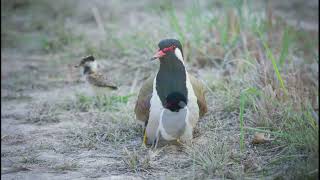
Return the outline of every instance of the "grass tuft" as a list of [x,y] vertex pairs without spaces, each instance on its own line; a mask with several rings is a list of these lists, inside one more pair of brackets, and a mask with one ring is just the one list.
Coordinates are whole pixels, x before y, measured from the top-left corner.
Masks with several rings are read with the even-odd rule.
[[188,148],[187,153],[192,162],[194,167],[201,170],[207,175],[210,177],[228,178],[230,175],[230,171],[231,173],[229,166],[231,161],[230,156],[231,156],[230,147],[227,143],[227,141],[221,141],[216,138],[220,138],[221,137],[216,135],[215,137],[206,144],[201,145],[197,145]]
[[147,170],[151,168],[150,159],[151,161],[149,154],[143,155],[139,154],[139,152],[138,151],[134,149],[131,151],[129,151],[126,147],[124,150],[124,154],[125,154],[122,158],[122,160],[127,168],[128,169],[131,171],[136,173],[142,171],[149,171]]
[[32,107],[33,107],[31,111],[29,111],[26,120],[26,122],[30,123],[34,123],[40,125],[46,124],[49,123],[55,123],[60,122],[60,119],[58,117],[60,113],[55,105],[50,104],[46,102],[45,103],[33,105]]
[[81,112],[87,112],[93,110],[97,110],[102,112],[111,111],[118,111],[121,106],[127,104],[130,97],[134,96],[133,95],[119,96],[87,96],[83,94],[77,94],[76,97],[75,101],[66,101],[63,105],[63,109],[68,110],[77,110]]

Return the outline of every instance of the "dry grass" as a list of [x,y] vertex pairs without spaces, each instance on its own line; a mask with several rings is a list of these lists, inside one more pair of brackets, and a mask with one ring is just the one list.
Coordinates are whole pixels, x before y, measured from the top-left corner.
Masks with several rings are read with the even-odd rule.
[[[306,177],[312,179],[318,176],[319,145],[318,57],[318,32],[303,30],[288,24],[281,18],[274,16],[273,9],[248,1],[223,1],[178,3],[171,1],[131,3],[106,2],[106,4],[94,2],[95,15],[82,0],[77,7],[74,2],[23,1],[2,1],[2,19],[7,26],[1,28],[1,46],[5,54],[2,58],[2,64],[8,68],[3,71],[1,88],[6,94],[0,99],[6,106],[0,110],[4,113],[2,123],[7,127],[1,135],[5,137],[20,135],[16,128],[24,133],[22,143],[15,143],[15,139],[2,140],[3,144],[1,160],[8,166],[7,159],[12,159],[14,165],[23,165],[30,169],[42,169],[44,174],[53,170],[58,174],[72,171],[81,175],[73,177],[69,174],[64,178],[87,177],[104,177],[110,175],[127,175],[133,177],[151,178],[196,179],[228,178],[233,179],[244,178],[295,178]],[[206,83],[209,112],[198,124],[193,146],[187,147],[165,146],[153,151],[141,146],[142,130],[136,123],[133,111],[136,95],[143,80],[153,74],[158,67],[154,64],[146,62],[156,48],[158,40],[169,37],[179,38],[183,43],[183,50],[189,69]],[[90,96],[83,84],[69,67],[87,54],[93,54],[104,65],[103,72],[111,76],[121,85],[120,90],[103,97]],[[255,132],[263,132],[273,140],[264,144],[251,144]],[[37,159],[41,153],[47,153],[46,157],[55,161]],[[32,178],[32,171],[23,172]],[[22,21],[31,22],[27,25],[20,25]],[[97,27],[97,15],[100,19]],[[100,33],[103,28],[106,34]]]
[[57,123],[60,121],[59,116],[58,118],[60,112],[58,110],[55,106],[45,102],[46,103],[34,104],[36,105],[31,105],[31,111],[29,111],[27,116],[26,118],[26,122],[29,123],[35,123],[39,125],[43,124],[52,123]]

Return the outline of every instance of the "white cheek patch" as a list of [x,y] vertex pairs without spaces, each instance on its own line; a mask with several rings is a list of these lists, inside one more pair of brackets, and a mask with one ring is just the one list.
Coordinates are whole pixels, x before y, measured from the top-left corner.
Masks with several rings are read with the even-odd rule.
[[98,65],[96,61],[92,62],[91,61],[89,65],[93,71],[96,71],[98,67]]
[[175,48],[175,54],[178,59],[183,63],[184,63],[183,57],[181,52],[179,48]]

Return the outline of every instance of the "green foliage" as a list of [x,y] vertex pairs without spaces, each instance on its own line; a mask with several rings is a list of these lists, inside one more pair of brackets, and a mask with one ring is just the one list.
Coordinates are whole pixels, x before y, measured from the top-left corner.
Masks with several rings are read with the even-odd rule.
[[267,44],[265,40],[264,42],[263,38],[262,40],[263,36],[262,34],[259,30],[258,33],[262,41],[262,43],[266,51],[266,52],[268,59],[270,59],[272,63],[274,71],[275,71],[277,78],[280,84],[280,87],[283,89],[284,93],[287,93],[287,91],[284,84],[283,78],[282,78],[280,73],[279,70],[276,60],[274,57],[274,56]]
[[291,42],[289,31],[288,27],[286,27],[283,33],[282,39],[282,43],[280,56],[278,61],[279,67],[280,69],[283,66],[288,55],[288,52]]

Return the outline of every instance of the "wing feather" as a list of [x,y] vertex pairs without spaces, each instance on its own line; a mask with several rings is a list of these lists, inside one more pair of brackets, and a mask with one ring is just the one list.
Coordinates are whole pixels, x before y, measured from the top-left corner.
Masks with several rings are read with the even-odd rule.
[[117,89],[117,86],[109,79],[100,74],[90,74],[87,76],[87,80],[92,84],[99,87],[107,87],[113,89]]
[[150,101],[152,96],[153,86],[153,81],[154,77],[149,77],[143,84],[139,92],[138,98],[135,105],[135,109],[136,119],[142,122],[142,123],[146,123],[147,122],[149,118],[150,108]]
[[189,78],[195,93],[196,97],[197,97],[197,101],[199,108],[199,115],[200,117],[204,116],[204,115],[207,111],[207,105],[205,95],[205,87],[203,83],[199,80],[197,79],[193,76],[189,74]]

